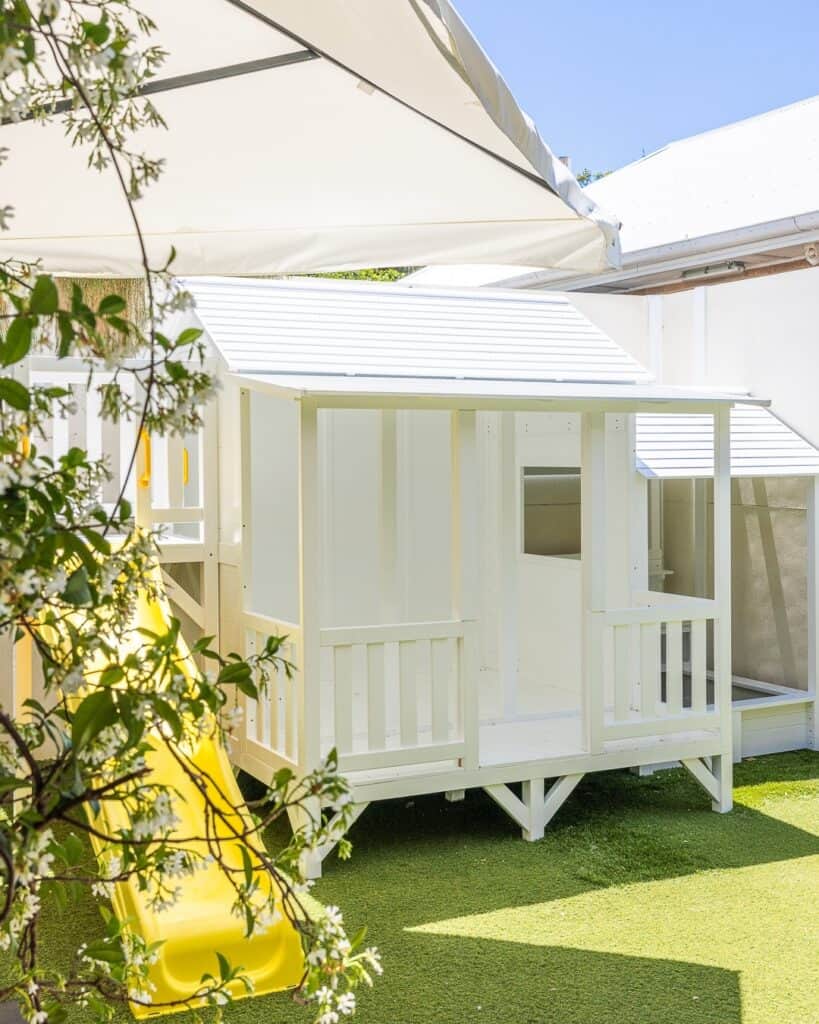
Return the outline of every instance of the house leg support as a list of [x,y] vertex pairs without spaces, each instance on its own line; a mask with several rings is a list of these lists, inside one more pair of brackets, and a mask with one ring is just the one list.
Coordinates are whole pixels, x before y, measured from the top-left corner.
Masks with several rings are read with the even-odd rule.
[[533,842],[543,838],[546,827],[583,777],[582,773],[562,777],[556,780],[549,789],[545,792],[545,780],[541,778],[523,780],[521,798],[517,797],[504,783],[485,787],[486,793],[521,827],[523,838],[527,841]]
[[732,794],[733,786],[732,759],[723,755],[717,755],[709,759],[710,767],[703,759],[695,758],[682,760],[682,764],[712,799],[712,809],[718,813],[725,813],[731,810],[733,806],[733,798]]
[[[307,879],[321,878],[323,862],[336,846],[345,833],[338,831],[342,818],[342,813],[337,811],[332,816],[326,826],[332,835],[332,839],[318,848],[302,855],[301,864],[302,872]],[[288,809],[288,816],[294,832],[307,827],[315,828],[321,819],[321,809],[317,801],[308,801],[306,804]],[[368,803],[354,804],[351,818],[348,823],[348,828],[356,821],[367,807]]]

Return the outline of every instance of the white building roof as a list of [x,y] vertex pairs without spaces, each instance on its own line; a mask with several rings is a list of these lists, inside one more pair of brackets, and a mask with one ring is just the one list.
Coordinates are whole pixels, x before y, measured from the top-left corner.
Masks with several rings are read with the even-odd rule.
[[[731,469],[733,477],[798,476],[819,474],[819,452],[768,409],[739,403],[731,411]],[[643,475],[652,478],[699,478],[713,476],[713,420],[709,415],[668,415],[640,412],[636,418],[636,452],[638,468]]]
[[195,298],[197,316],[231,371],[244,374],[277,374],[510,381],[626,383],[649,382],[649,372],[576,309],[565,297],[538,293],[427,289],[377,283],[314,279],[280,281],[194,278],[183,281]]
[[609,204],[622,222],[621,241],[624,254],[792,217],[819,211],[819,96],[672,143],[592,184],[586,190],[597,202]]
[[520,266],[484,266],[428,267],[407,279],[429,285],[455,282],[480,286],[626,291],[688,280],[694,285],[740,275],[747,269],[775,266],[788,270],[804,256],[803,246],[819,242],[819,96],[674,142],[590,184],[584,192],[615,213],[621,224],[622,259],[620,268],[580,274],[558,270],[529,270]]

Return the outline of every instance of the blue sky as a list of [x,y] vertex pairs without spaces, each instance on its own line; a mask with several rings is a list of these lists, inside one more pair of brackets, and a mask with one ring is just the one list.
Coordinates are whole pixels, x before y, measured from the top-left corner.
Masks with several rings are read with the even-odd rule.
[[554,152],[571,155],[573,169],[613,170],[671,141],[781,106],[819,93],[819,1],[810,0],[589,0],[583,4],[552,0],[455,0],[456,6],[502,72],[523,108],[530,113]]

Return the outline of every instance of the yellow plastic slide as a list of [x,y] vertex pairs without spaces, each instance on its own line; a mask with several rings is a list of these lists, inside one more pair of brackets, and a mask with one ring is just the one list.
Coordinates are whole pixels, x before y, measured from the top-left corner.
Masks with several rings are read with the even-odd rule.
[[[131,1004],[136,1018],[152,1017],[181,1008],[161,1005],[188,998],[200,988],[203,973],[220,976],[217,951],[253,982],[253,995],[262,995],[298,985],[304,969],[302,946],[296,930],[284,917],[262,934],[245,938],[245,920],[230,913],[235,897],[229,880],[215,863],[177,880],[182,892],[176,904],[157,913],[132,880],[116,884],[113,899],[114,912],[120,920],[129,919],[132,929],[150,943],[162,942],[157,962],[150,968],[150,981],[154,987],[151,1006]],[[173,836],[205,836],[205,805],[202,795],[163,743],[147,755],[152,779],[174,789],[173,812],[180,819]],[[240,823],[247,820],[247,812],[225,751],[218,741],[202,739],[191,760],[209,781],[211,799]],[[160,634],[167,631],[170,611],[164,595],[160,602],[140,599],[136,625]],[[115,804],[102,809],[100,823],[112,835],[122,824],[123,807]],[[234,839],[222,845],[222,855],[242,873],[241,843]],[[260,871],[259,884],[262,891],[270,892],[271,878]],[[235,982],[231,993],[237,998],[248,994],[243,984]],[[182,670],[191,656],[185,648],[180,650]],[[207,855],[205,843],[185,847]],[[161,584],[160,570],[156,567],[156,581]],[[223,824],[224,834],[231,834]]]

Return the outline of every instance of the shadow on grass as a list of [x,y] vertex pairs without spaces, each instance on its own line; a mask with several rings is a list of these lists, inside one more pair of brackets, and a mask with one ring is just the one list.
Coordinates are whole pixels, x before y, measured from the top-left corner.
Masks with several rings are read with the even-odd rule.
[[651,959],[551,946],[531,946],[487,940],[425,935],[407,935],[401,949],[401,963],[396,962],[395,950],[387,959],[389,986],[401,994],[416,989],[417,1000],[412,1007],[393,1002],[386,986],[363,1001],[359,1023],[463,1024],[467,1021],[504,1024],[742,1024],[742,1012],[738,973],[727,969],[679,961]]
[[[797,784],[819,778],[819,754],[798,753],[757,759],[737,767],[737,787],[750,787],[731,815],[713,814],[707,797],[683,770],[639,778],[624,772],[590,775],[576,790],[540,843],[526,844],[513,824],[482,791],[470,792],[463,803],[449,804],[440,796],[378,803],[368,809],[353,829],[354,857],[348,865],[331,858],[315,893],[321,901],[343,906],[351,932],[368,923],[370,940],[384,951],[386,974],[373,991],[362,993],[359,1024],[742,1024],[738,974],[722,967],[536,944],[536,935],[521,934],[518,942],[411,931],[415,927],[452,918],[550,902],[607,887],[691,875],[698,871],[775,863],[819,853],[819,837],[775,817],[775,804],[765,813],[767,794],[776,799],[790,781],[799,787],[787,809],[810,808],[810,789]],[[98,911],[91,898],[62,914],[50,902],[43,954],[56,967],[76,945],[102,931]],[[229,1024],[305,1024],[310,1014],[281,996],[243,1002],[228,1009]],[[654,909],[645,905],[645,929],[651,930]],[[70,1024],[85,1024],[81,1010],[70,1015]],[[116,1013],[117,1024],[130,1020],[130,1014]],[[188,1024],[189,1015],[170,1018]]]
[[[434,904],[436,917],[449,917],[565,898],[597,888],[671,878],[706,870],[739,868],[819,854],[819,837],[740,802],[729,815],[712,813],[709,799],[682,768],[640,779],[627,772],[600,773],[586,777],[552,823],[542,841],[532,844],[521,842],[519,830],[483,791],[470,791],[463,802],[449,805],[441,795],[377,803],[367,809],[351,833],[354,849],[353,870],[381,879],[386,893],[397,894],[406,927],[428,920],[429,904]],[[773,780],[798,782],[819,778],[819,755],[801,752],[737,766],[737,786],[764,786]],[[332,858],[325,863],[324,887],[344,889],[344,875],[352,868]],[[430,894],[419,901],[418,887]]]

